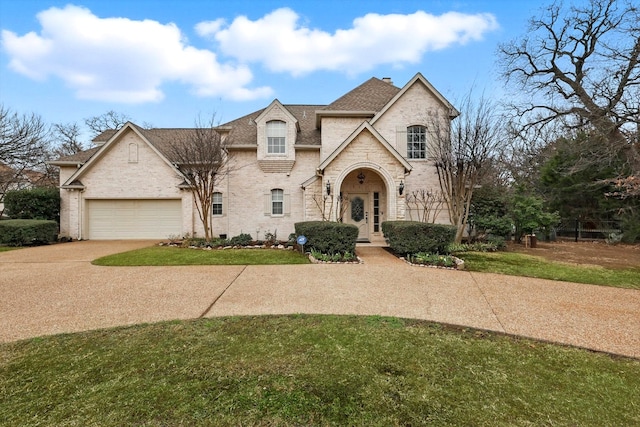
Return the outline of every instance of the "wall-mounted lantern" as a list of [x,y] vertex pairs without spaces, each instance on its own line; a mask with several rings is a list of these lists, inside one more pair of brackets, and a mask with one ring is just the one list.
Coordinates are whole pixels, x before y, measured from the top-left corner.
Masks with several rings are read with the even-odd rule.
[[404,190],[404,184],[402,180],[400,181],[402,182],[400,182],[398,190],[399,190],[399,195],[402,195]]
[[327,196],[330,196],[331,192],[331,185],[329,180],[327,180],[326,185],[326,190]]

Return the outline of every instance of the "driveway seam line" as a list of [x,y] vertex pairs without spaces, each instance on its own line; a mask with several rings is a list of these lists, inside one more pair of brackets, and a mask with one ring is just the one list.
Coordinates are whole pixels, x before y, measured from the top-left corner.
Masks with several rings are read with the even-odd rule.
[[469,272],[469,275],[473,281],[473,282],[477,288],[480,292],[487,305],[490,309],[496,320],[500,326],[501,328],[503,333],[507,333],[507,330],[505,326],[502,322],[494,309],[492,305],[489,301],[484,291],[476,279],[472,272]]
[[235,282],[246,269],[249,266],[245,265],[239,273],[230,282],[223,290],[213,301],[198,317],[198,318],[202,318],[206,316],[212,309],[217,302],[226,292]]

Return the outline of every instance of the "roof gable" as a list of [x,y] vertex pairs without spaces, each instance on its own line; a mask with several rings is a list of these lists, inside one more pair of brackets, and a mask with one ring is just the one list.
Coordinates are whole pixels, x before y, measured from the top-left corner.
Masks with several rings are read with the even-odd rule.
[[323,170],[345,150],[363,131],[368,130],[378,142],[382,144],[397,161],[404,166],[405,171],[410,171],[413,169],[406,159],[404,159],[392,145],[383,137],[380,134],[369,122],[365,121],[345,140],[319,165],[318,169]]
[[131,122],[127,122],[118,130],[102,145],[98,147],[94,153],[63,185],[70,185],[72,182],[77,181],[100,160],[123,135],[130,131],[136,133],[141,140],[149,146],[151,150],[155,152],[167,165],[179,173],[177,169],[168,159],[145,134],[150,132],[153,136],[153,130],[145,130]]
[[409,82],[390,99],[384,107],[380,109],[377,113],[371,120],[371,124],[375,124],[377,120],[385,114],[395,103],[399,99],[415,84],[423,84],[429,92],[431,92],[434,96],[445,108],[449,110],[449,117],[454,118],[460,114],[450,102],[438,91],[431,84],[421,73],[417,73]]
[[291,122],[295,123],[297,132],[301,130],[297,119],[278,99],[274,99],[269,106],[264,109],[261,114],[260,114],[255,118],[255,122],[268,121],[269,115],[273,109],[278,108],[282,110]]
[[[290,114],[297,123],[299,133],[296,140],[296,145],[320,145],[321,138],[320,132],[315,125],[315,111],[323,106],[317,105],[303,105],[281,104],[283,108]],[[229,129],[229,147],[250,145],[257,146],[257,130],[256,123],[260,117],[265,114],[266,108],[265,108],[239,118],[221,125],[221,128]]]

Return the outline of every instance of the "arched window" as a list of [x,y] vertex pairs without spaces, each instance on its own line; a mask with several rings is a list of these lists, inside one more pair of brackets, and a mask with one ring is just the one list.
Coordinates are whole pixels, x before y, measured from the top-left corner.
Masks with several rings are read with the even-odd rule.
[[284,193],[282,189],[272,189],[271,192],[271,215],[284,215]]
[[223,200],[222,193],[218,192],[214,192],[213,194],[212,203],[212,215],[222,215],[223,213]]
[[412,159],[426,159],[426,127],[422,126],[409,126],[407,129],[407,158]]
[[273,120],[266,123],[267,147],[267,154],[286,154],[286,123],[282,121]]

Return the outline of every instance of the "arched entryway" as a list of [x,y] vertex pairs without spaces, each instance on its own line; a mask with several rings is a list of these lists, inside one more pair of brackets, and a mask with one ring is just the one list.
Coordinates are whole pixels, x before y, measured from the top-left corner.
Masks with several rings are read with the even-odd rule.
[[389,208],[395,205],[395,193],[388,188],[394,188],[392,177],[377,165],[363,164],[354,165],[340,174],[336,181],[336,189],[340,197],[336,198],[335,214],[337,220],[357,226],[359,231],[358,241],[363,242],[382,240],[381,223],[386,220],[395,219],[395,210]]

